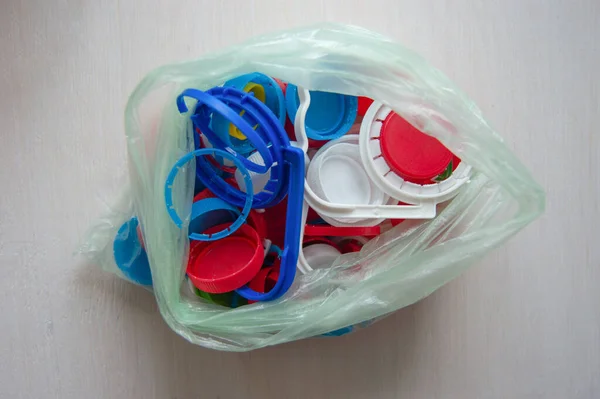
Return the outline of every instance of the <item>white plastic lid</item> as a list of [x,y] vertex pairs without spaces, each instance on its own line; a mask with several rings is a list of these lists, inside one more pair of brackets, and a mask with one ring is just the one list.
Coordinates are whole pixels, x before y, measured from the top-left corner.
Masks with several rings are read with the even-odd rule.
[[379,188],[392,197],[400,201],[411,204],[438,203],[446,201],[456,195],[460,187],[470,179],[471,167],[462,161],[447,179],[433,184],[417,184],[406,180],[396,173],[386,159],[381,143],[383,122],[393,113],[392,109],[378,102],[374,102],[369,108],[363,120],[359,136],[360,140],[360,151],[363,164],[369,177]]
[[[381,205],[387,202],[388,196],[372,182],[364,168],[360,154],[359,140],[357,136],[345,136],[330,142],[320,149],[309,165],[307,175],[307,183],[318,197],[333,204],[344,205]],[[370,225],[378,224],[383,220],[352,220],[334,219],[323,217],[330,224],[335,226],[354,225],[366,222]],[[319,206],[314,209],[319,213]]]

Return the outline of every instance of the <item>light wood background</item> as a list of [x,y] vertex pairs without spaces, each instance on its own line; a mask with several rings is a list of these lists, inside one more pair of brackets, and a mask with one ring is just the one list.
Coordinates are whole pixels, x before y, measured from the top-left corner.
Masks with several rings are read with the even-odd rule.
[[[0,398],[587,398],[600,398],[600,268],[599,150],[600,3],[595,0],[418,0],[311,0],[289,3],[282,1],[132,0],[0,0]],[[189,59],[260,33],[324,20],[351,23],[377,30],[418,51],[459,84],[478,103],[490,121],[548,191],[547,214],[459,278],[426,299],[360,332],[336,339],[311,339],[244,354],[221,353],[189,345],[164,325],[150,294],[93,268],[71,255],[81,235],[118,191],[126,156],[122,124],[126,97],[145,73],[162,64]]]

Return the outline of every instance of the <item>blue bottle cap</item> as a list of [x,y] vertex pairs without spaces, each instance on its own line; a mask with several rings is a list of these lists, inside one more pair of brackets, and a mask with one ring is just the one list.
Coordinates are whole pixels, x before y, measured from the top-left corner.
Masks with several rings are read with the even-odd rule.
[[134,282],[143,285],[148,286],[152,286],[152,279],[150,267],[145,249],[142,246],[137,234],[138,219],[133,217],[122,225],[119,229],[113,243],[113,250],[115,262],[118,267],[125,276],[125,277]]
[[[345,95],[337,93],[314,91],[310,91],[310,104],[306,116],[306,133],[309,138],[315,140],[331,140],[341,137],[349,131],[356,119],[358,107],[358,102],[357,97]],[[285,97],[287,111],[291,121],[294,121],[299,105],[299,100],[296,85],[288,84]]]

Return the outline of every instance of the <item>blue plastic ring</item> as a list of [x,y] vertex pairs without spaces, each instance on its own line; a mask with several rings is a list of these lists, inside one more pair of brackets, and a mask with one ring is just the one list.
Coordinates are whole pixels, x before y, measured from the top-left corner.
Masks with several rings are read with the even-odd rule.
[[[198,104],[195,113],[191,118],[194,123],[199,125],[198,127],[207,137],[214,146],[225,150],[233,155],[245,165],[247,169],[259,173],[266,173],[273,163],[271,154],[265,143],[248,123],[227,105],[211,94],[195,89],[185,89],[177,98],[177,106],[180,113],[186,113],[188,109],[185,103],[184,97],[189,97],[197,100]],[[210,116],[206,107],[230,120],[234,125],[240,129],[261,155],[265,164],[261,165],[256,164],[249,161],[224,142],[213,132],[208,123],[204,123],[205,120],[210,120]],[[247,96],[254,97],[246,93]]]
[[[190,238],[203,241],[212,241],[223,237],[233,233],[243,224],[245,219],[251,210],[253,199],[253,190],[252,181],[249,172],[239,160],[234,155],[222,150],[213,148],[211,149],[202,149],[193,151],[183,156],[177,161],[169,173],[165,182],[165,186],[164,193],[167,211],[175,224],[181,229],[183,222],[177,213],[173,205],[172,192],[174,181],[180,169],[194,157],[206,155],[217,155],[232,160],[243,176],[246,187],[249,187],[240,217],[221,235],[222,232],[210,235],[204,234],[198,234],[201,238],[193,238],[190,234]],[[208,176],[202,174],[199,176],[204,185],[218,196],[218,194],[213,188],[215,181],[222,181],[222,178],[213,174]],[[230,190],[235,190],[230,186]],[[221,199],[226,201],[226,197]],[[205,237],[209,239],[202,239]]]
[[214,211],[221,210],[230,211],[236,213],[237,217],[235,221],[228,227],[216,233],[207,234],[194,232],[188,235],[190,239],[200,241],[214,241],[228,236],[237,230],[245,221],[250,211],[250,207],[247,214],[242,213],[236,208],[219,198],[206,198],[193,203],[192,208],[192,220]]
[[[264,142],[268,143],[274,160],[271,170],[271,178],[263,190],[254,196],[253,208],[265,208],[279,203],[287,193],[287,187],[288,183],[286,179],[283,156],[283,150],[289,146],[289,139],[273,113],[268,109],[266,105],[254,97],[234,88],[217,87],[209,90],[205,93],[214,96],[224,103],[244,110],[258,123],[259,127],[256,131]],[[240,206],[246,194],[239,190],[235,190],[234,197],[228,202]],[[224,182],[215,182],[215,189],[226,189],[231,186]],[[207,159],[199,159],[200,169],[206,168]],[[206,136],[216,148],[212,137]]]

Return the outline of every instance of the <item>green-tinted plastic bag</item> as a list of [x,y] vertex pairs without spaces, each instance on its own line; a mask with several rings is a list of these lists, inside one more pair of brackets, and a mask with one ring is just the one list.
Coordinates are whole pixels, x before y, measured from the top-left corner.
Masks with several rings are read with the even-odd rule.
[[[155,295],[162,315],[171,328],[192,343],[219,350],[244,351],[318,335],[377,318],[418,301],[460,274],[475,260],[513,235],[543,212],[545,199],[543,191],[482,117],[479,109],[442,74],[417,55],[384,37],[356,27],[326,24],[263,36],[221,52],[204,56],[194,61],[158,68],[143,79],[130,97],[125,114],[131,185],[131,190],[115,211],[90,231],[83,249],[106,269],[117,272],[112,253],[112,241],[120,224],[135,214],[140,221],[153,277]],[[260,72],[309,89],[365,96],[381,101],[438,139],[475,170],[471,179],[451,202],[438,210],[438,217],[427,222],[407,221],[369,242],[360,253],[342,255],[332,268],[298,276],[289,292],[279,300],[228,309],[186,295],[184,278],[188,249],[187,229],[178,229],[167,215],[163,193],[166,176],[177,159],[194,149],[188,115],[179,115],[175,103],[176,96],[189,87],[206,90],[236,76],[251,72]],[[180,172],[172,194],[180,215],[190,214],[195,164],[191,164]],[[435,112],[452,124],[438,122],[440,118],[431,117]]]

